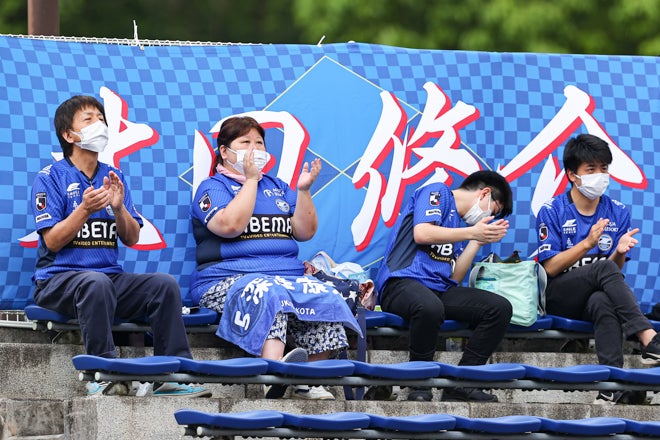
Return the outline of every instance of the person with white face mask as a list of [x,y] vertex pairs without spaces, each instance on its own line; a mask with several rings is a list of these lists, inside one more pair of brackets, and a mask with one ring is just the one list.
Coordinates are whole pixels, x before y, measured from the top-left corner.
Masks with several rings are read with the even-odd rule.
[[[622,271],[625,262],[631,258],[631,252],[638,242],[635,237],[640,228],[633,228],[629,211],[624,205],[605,194],[609,181],[609,166],[613,159],[608,143],[592,134],[581,134],[568,141],[564,149],[563,160],[566,177],[571,183],[570,190],[547,201],[539,211],[536,223],[538,234],[538,259],[547,273],[549,281],[546,291],[546,309],[549,314],[593,322],[596,352],[600,364],[617,367],[624,366],[623,345],[626,338],[635,337],[640,341],[643,362],[660,363],[660,338],[640,309],[636,298],[630,287],[625,283]],[[627,403],[645,403],[646,392],[599,392],[594,403],[604,404]]]
[[[108,143],[108,133],[103,105],[92,96],[75,96],[60,104],[55,113],[54,126],[65,158],[48,166],[36,175],[32,190],[32,207],[39,238],[39,252],[34,277],[35,283],[34,300],[37,305],[78,319],[85,348],[87,354],[111,358],[118,357],[112,334],[114,320],[147,316],[154,332],[154,354],[192,358],[182,317],[182,297],[177,281],[170,275],[161,273],[139,274],[124,272],[118,261],[118,246],[120,241],[128,247],[138,242],[142,220],[135,209],[125,178],[120,170],[97,160]],[[167,383],[154,385],[153,396],[211,396],[207,390],[192,385]],[[108,382],[88,382],[87,395],[107,394],[115,385]]]
[[[313,237],[318,227],[318,221],[310,190],[321,169],[320,158],[304,164],[293,191],[285,181],[264,173],[274,160],[266,151],[263,127],[252,117],[240,116],[227,118],[222,124],[217,139],[218,150],[214,166],[215,173],[200,184],[193,199],[190,212],[193,232],[197,247],[196,259],[197,267],[191,277],[190,295],[194,301],[221,314],[217,335],[256,356],[268,359],[290,361],[312,361],[328,359],[330,354],[348,346],[344,325],[357,326],[355,318],[343,298],[316,278],[304,275],[305,267],[298,257],[298,241],[306,241]],[[291,398],[314,400],[331,400],[335,397],[322,386],[293,385]],[[264,386],[264,398],[281,398],[288,388],[281,385]],[[257,284],[262,296],[260,301],[250,301]],[[287,340],[296,347],[284,355]],[[306,294],[308,286],[317,286],[309,290],[318,294]],[[234,316],[248,317],[238,323]],[[309,307],[315,313],[304,313]]]
[[[492,292],[460,285],[482,244],[499,242],[508,233],[509,221],[502,219],[512,213],[512,192],[509,184],[503,176],[493,171],[478,171],[468,176],[457,189],[451,190],[443,183],[435,182],[418,188],[402,211],[391,233],[375,283],[382,309],[400,316],[410,323],[409,361],[434,361],[439,329],[444,320],[449,319],[470,323],[473,330],[458,365],[481,365],[486,363],[506,333],[512,314],[512,307],[508,300]],[[447,389],[443,390],[442,401],[468,401],[497,402],[497,396],[482,390],[467,388]],[[411,388],[407,398],[414,401],[430,401],[433,397],[431,388]]]

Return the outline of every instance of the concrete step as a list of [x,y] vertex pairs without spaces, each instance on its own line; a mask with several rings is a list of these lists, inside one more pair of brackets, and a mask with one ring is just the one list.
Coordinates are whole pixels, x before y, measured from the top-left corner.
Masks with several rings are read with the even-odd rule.
[[[68,399],[85,395],[85,384],[80,381],[71,361],[73,356],[84,353],[82,346],[76,344],[0,343],[0,358],[2,365],[0,369],[0,397],[15,399],[31,398],[36,399]],[[502,363],[525,363],[542,367],[556,367],[597,363],[595,355],[590,353],[542,353],[498,352],[493,355],[493,362]],[[509,403],[537,402],[542,403],[563,402],[568,400],[577,403],[590,403],[594,397],[594,392],[532,391],[506,390],[496,390],[501,401]],[[204,385],[214,392],[214,396],[230,398],[257,397],[261,392],[261,387],[257,385],[235,385],[225,386],[211,383]],[[225,359],[243,356],[241,350],[230,348],[192,348],[195,359]],[[393,363],[407,361],[408,355],[403,351],[369,350],[367,360],[372,363]],[[151,349],[142,347],[118,347],[120,356],[129,358],[152,355]],[[457,365],[461,352],[437,352],[436,361]],[[636,355],[626,355],[626,368],[642,368],[641,358]],[[341,387],[334,387],[336,396],[342,397]],[[407,393],[403,390],[399,392],[400,398],[404,398]]]
[[2,427],[3,439],[26,438],[33,436],[54,436],[63,435],[65,439],[79,440],[151,439],[156,440],[181,439],[181,428],[176,424],[173,415],[176,410],[186,408],[209,412],[235,412],[259,409],[269,409],[304,414],[350,411],[357,411],[391,416],[433,413],[441,413],[472,417],[496,417],[515,414],[535,415],[557,419],[572,419],[602,416],[630,418],[640,420],[657,420],[658,406],[624,405],[610,406],[569,403],[524,403],[488,404],[437,402],[413,402],[401,401],[387,402],[365,401],[308,401],[288,399],[272,400],[240,398],[200,398],[116,397],[102,396],[98,397],[57,400],[26,400],[0,399],[0,424],[5,423]]
[[[81,439],[182,439],[181,430],[172,416],[177,409],[188,408],[212,412],[233,412],[257,409],[270,409],[309,414],[342,411],[357,411],[388,415],[403,415],[429,413],[443,413],[474,417],[493,417],[516,414],[536,415],[558,419],[570,419],[601,416],[625,417],[640,420],[657,420],[660,401],[659,394],[648,393],[654,405],[592,405],[596,392],[493,390],[500,400],[499,404],[440,402],[440,392],[435,390],[433,402],[407,402],[407,389],[395,389],[398,395],[397,401],[345,401],[341,387],[331,387],[337,401],[266,400],[262,398],[262,388],[258,385],[235,385],[205,384],[213,393],[213,398],[118,397],[110,396],[85,397],[85,388],[71,362],[72,357],[85,351],[74,336],[62,335],[52,344],[50,336],[29,330],[13,329],[13,336],[7,331],[0,331],[0,343],[0,440]],[[547,367],[597,363],[593,352],[572,353],[507,351],[494,353],[493,362],[517,362]],[[243,356],[241,351],[221,343],[214,337],[207,340],[194,339],[193,354],[197,359],[220,359]],[[384,348],[368,350],[368,361],[375,363],[390,363],[407,361],[408,355],[405,349]],[[119,346],[121,357],[135,357],[151,355],[151,348]],[[461,352],[438,351],[436,361],[457,364]],[[625,367],[642,368],[641,360],[638,355],[627,354]]]

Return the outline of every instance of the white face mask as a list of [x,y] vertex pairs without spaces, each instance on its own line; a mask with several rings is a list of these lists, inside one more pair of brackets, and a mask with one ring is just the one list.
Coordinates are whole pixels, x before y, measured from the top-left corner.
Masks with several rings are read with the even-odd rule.
[[584,195],[584,196],[591,200],[595,200],[604,194],[609,184],[609,173],[596,173],[580,176],[576,175],[576,177],[580,179],[582,184],[576,188]]
[[99,153],[103,152],[108,142],[108,131],[107,127],[103,121],[99,120],[98,121],[86,127],[82,128],[80,132],[70,131],[79,136],[81,140],[78,142],[74,142],[75,145],[87,150]]
[[[248,150],[247,149],[241,150],[234,150],[228,147],[226,149],[236,154],[236,163],[229,162],[232,167],[241,174],[245,175],[243,164],[244,157]],[[261,172],[270,159],[270,155],[268,152],[261,150],[254,150],[253,158],[255,165]]]
[[479,204],[480,200],[478,199],[468,212],[462,217],[465,223],[471,226],[477,223],[482,219],[491,215],[491,207],[490,209],[491,201],[491,196],[489,192],[488,197],[488,209],[484,211],[480,208]]

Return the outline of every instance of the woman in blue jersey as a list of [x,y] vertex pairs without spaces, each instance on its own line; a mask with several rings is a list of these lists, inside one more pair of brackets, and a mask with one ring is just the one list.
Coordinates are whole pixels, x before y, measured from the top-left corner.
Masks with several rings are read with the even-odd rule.
[[[411,361],[433,361],[440,327],[446,318],[467,322],[474,329],[459,364],[464,365],[484,365],[505,334],[512,315],[512,307],[508,300],[494,293],[474,288],[459,286],[482,244],[500,241],[508,230],[509,222],[501,218],[512,214],[512,191],[504,177],[494,171],[479,171],[469,175],[457,189],[451,190],[443,183],[435,182],[418,188],[402,212],[390,236],[383,261],[375,282],[383,310],[400,315],[410,322],[410,340],[409,355]],[[478,389],[457,388],[444,390],[442,399],[446,401],[497,401],[497,397]],[[412,388],[407,400],[430,401],[433,396],[430,388]]]
[[[267,359],[282,360],[288,338],[296,348],[285,357],[284,361],[317,360],[326,359],[333,353],[348,346],[344,323],[357,330],[357,324],[342,296],[334,289],[313,277],[304,276],[304,265],[298,258],[297,241],[310,240],[317,230],[318,221],[310,190],[321,169],[320,159],[305,163],[294,192],[283,180],[263,174],[263,169],[271,159],[265,148],[263,128],[252,117],[232,117],[223,122],[217,140],[218,150],[214,166],[215,174],[200,184],[191,206],[191,217],[196,246],[196,267],[191,280],[191,296],[201,305],[222,313],[217,335],[250,353]],[[321,387],[295,386],[291,397],[306,399],[334,399],[333,395]],[[285,386],[265,386],[266,398],[281,398],[287,390]]]
[[[593,322],[596,352],[600,364],[618,367],[624,366],[623,345],[625,338],[636,336],[641,342],[642,358],[653,362],[660,359],[660,340],[647,318],[641,313],[636,297],[625,281],[621,271],[626,261],[630,259],[630,250],[638,243],[634,237],[639,228],[631,229],[630,213],[624,205],[604,194],[609,182],[609,166],[612,161],[612,155],[607,142],[593,135],[582,134],[569,140],[564,148],[563,161],[566,176],[572,185],[570,190],[546,202],[540,210],[536,221],[539,239],[538,260],[544,266],[549,278],[546,294],[547,313]],[[615,403],[640,398],[632,392],[599,392],[595,403]]]

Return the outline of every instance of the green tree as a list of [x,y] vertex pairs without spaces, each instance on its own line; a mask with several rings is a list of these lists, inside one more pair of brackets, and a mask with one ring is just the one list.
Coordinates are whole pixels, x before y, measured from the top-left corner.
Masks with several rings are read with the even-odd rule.
[[545,0],[465,0],[461,2],[450,0],[423,1],[417,0],[365,0],[358,2],[351,0],[334,0],[328,3],[309,0],[296,0],[295,18],[308,40],[326,34],[326,42],[346,41],[350,40],[398,46],[434,49],[529,52],[624,54],[659,55],[660,51],[657,23],[660,18],[660,0],[592,0],[588,1],[560,0],[549,1]]
[[231,0],[117,0],[108,1],[60,0],[61,35],[94,37],[133,38],[133,20],[137,22],[139,38],[146,39],[258,43],[262,42],[275,43],[285,43],[298,42],[299,31],[291,22],[291,2],[263,2],[252,0],[235,1]]
[[[133,19],[137,22],[140,39],[220,42],[314,44],[326,36],[324,43],[353,41],[416,48],[455,50],[647,55],[656,56],[660,54],[660,35],[657,31],[657,24],[660,20],[660,0],[465,0],[458,2],[451,0],[279,0],[267,2],[255,0],[114,0],[109,1],[59,0],[61,36],[133,38]],[[0,5],[0,33],[27,34],[27,0],[1,0]]]
[[0,33],[11,34],[27,34],[27,0],[3,0],[0,4]]

